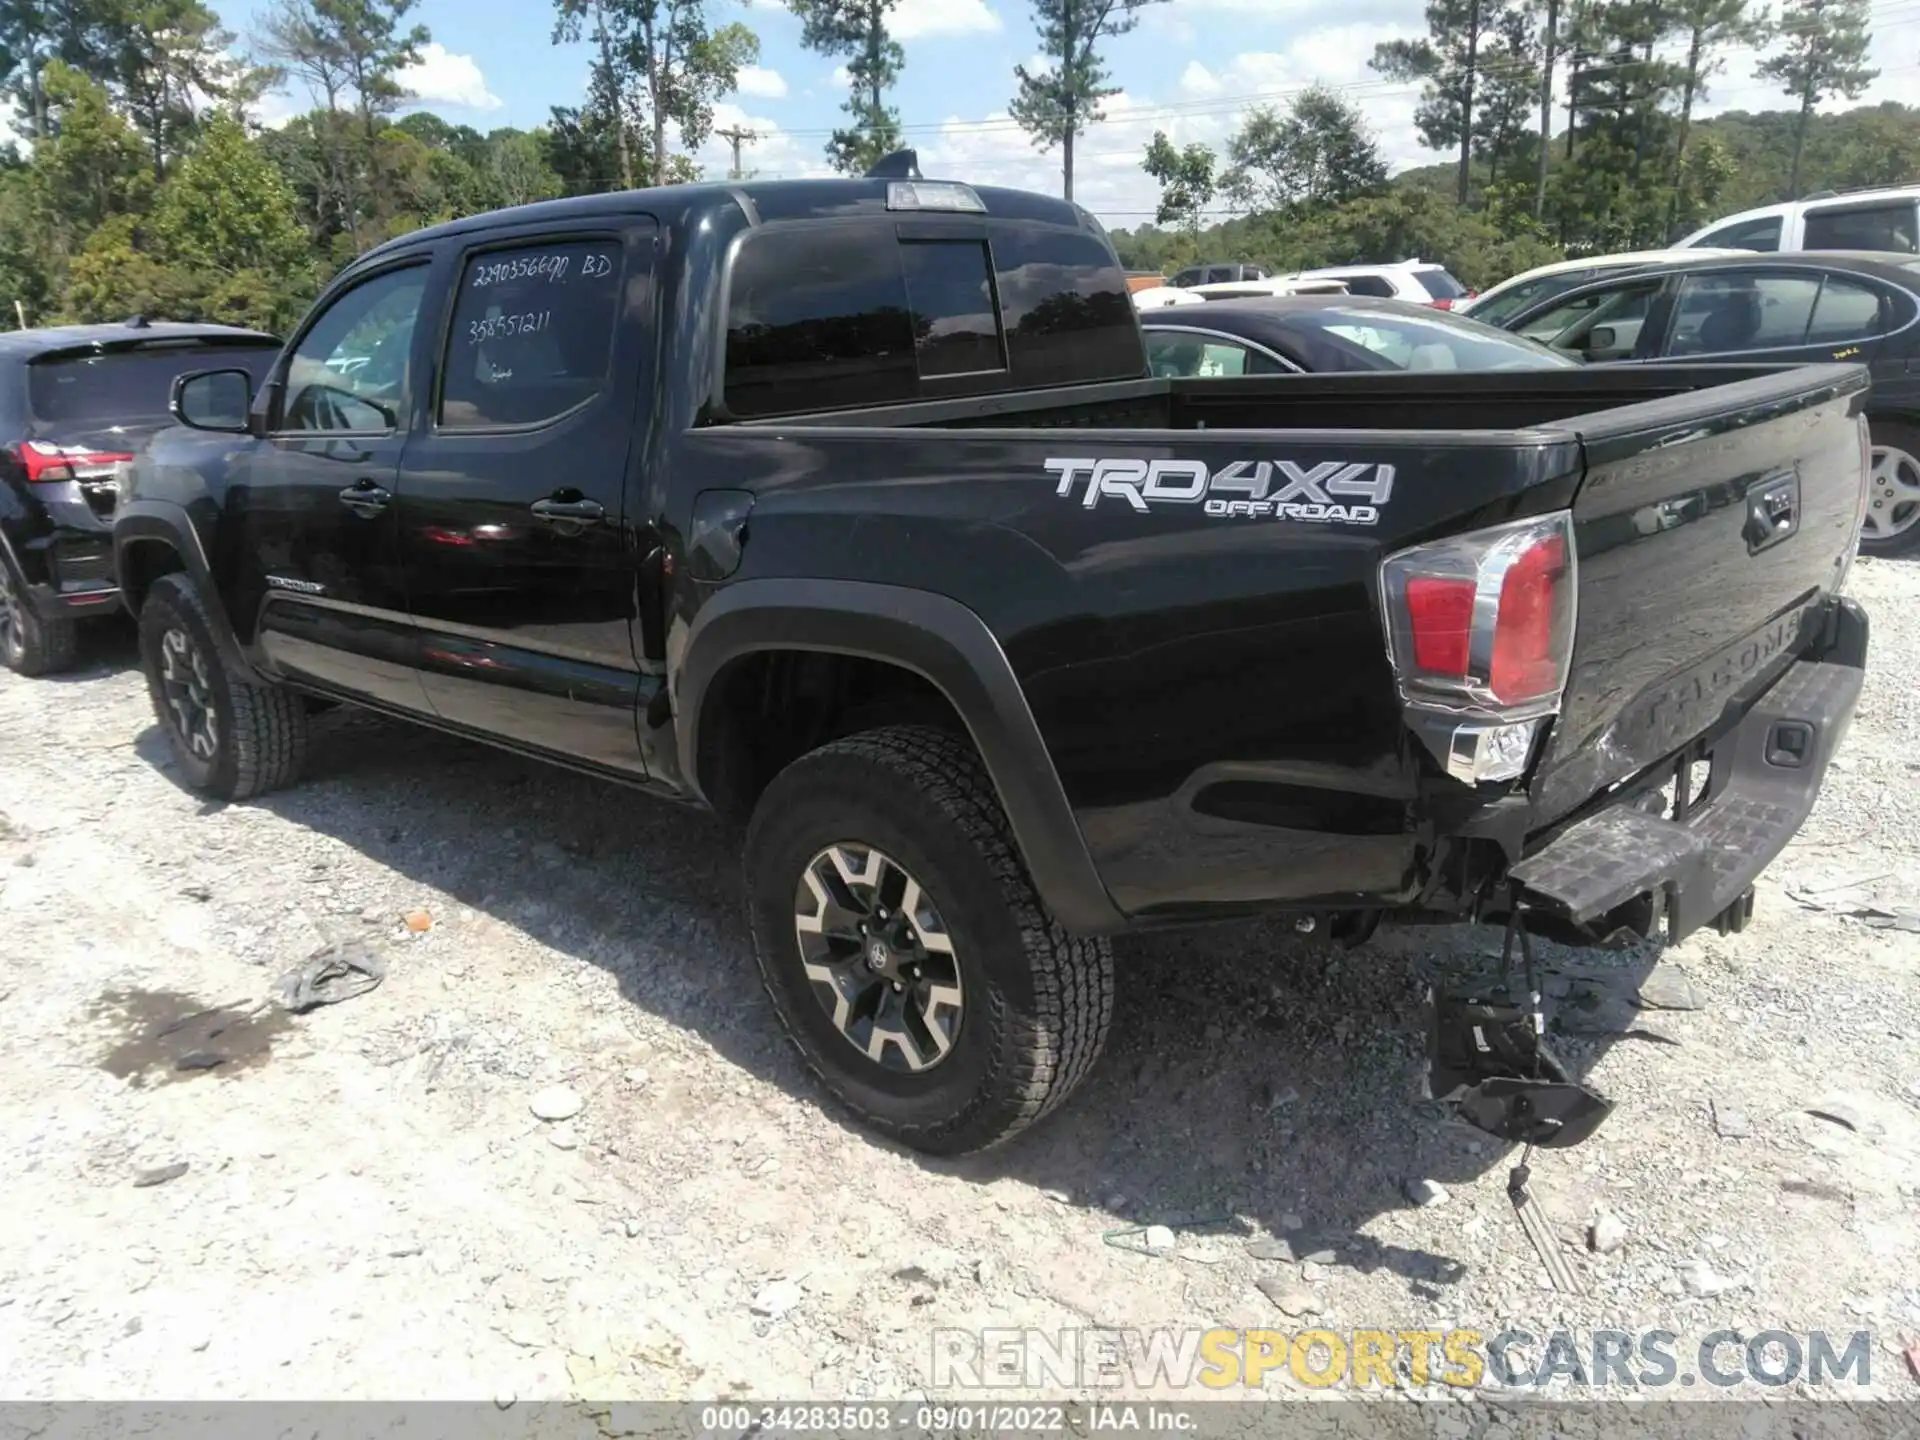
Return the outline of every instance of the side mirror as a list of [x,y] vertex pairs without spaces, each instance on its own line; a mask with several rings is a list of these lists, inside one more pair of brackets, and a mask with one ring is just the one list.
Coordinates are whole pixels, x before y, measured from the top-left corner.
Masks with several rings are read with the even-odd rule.
[[249,415],[253,391],[252,375],[244,369],[233,368],[190,373],[175,378],[171,390],[168,411],[178,423],[194,429],[223,433],[245,434],[250,432]]
[[1602,326],[1590,330],[1584,348],[1589,354],[1612,350],[1616,344],[1616,332],[1612,327]]

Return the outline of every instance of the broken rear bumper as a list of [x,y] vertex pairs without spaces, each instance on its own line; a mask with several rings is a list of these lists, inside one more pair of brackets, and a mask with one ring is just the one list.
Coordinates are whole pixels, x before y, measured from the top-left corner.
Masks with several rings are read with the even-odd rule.
[[1529,906],[1579,927],[1632,928],[1651,935],[1663,913],[1672,942],[1730,912],[1800,828],[1813,808],[1829,765],[1849,727],[1863,681],[1868,625],[1866,613],[1853,601],[1839,601],[1821,650],[1797,661],[1706,746],[1709,777],[1705,791],[1680,815],[1658,813],[1659,787],[1683,765],[1677,756],[1619,799],[1542,838],[1509,872]]

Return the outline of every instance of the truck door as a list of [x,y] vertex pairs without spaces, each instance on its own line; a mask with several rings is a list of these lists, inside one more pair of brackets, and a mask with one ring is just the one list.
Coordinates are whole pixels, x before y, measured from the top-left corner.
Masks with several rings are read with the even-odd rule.
[[264,435],[235,460],[246,480],[228,489],[235,531],[262,573],[241,577],[235,619],[258,614],[256,642],[276,673],[417,712],[428,709],[417,671],[400,565],[396,479],[426,352],[420,319],[431,266],[424,254],[376,272],[343,290],[320,310],[297,339],[277,380]]
[[643,775],[634,714],[639,681],[633,636],[636,560],[625,503],[629,462],[638,462],[636,414],[651,382],[653,221],[636,218],[488,233],[457,257],[448,324],[439,348],[437,392],[425,427],[406,450],[401,473],[400,543],[427,695],[440,717],[455,725],[620,771]]

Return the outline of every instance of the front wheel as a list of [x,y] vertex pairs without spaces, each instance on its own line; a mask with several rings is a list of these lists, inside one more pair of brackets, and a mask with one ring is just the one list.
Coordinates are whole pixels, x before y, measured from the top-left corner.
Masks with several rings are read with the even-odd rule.
[[834,1096],[870,1127],[926,1153],[953,1155],[984,1149],[1021,1131],[1060,1104],[1088,1073],[1104,1045],[1113,1007],[1113,958],[1105,940],[1071,938],[1047,913],[1021,862],[991,785],[969,744],[936,728],[901,726],[858,733],[805,755],[782,771],[762,794],[748,829],[745,864],[756,956],[772,1003],[808,1066]]
[[1878,556],[1901,555],[1920,543],[1920,428],[1875,419],[1871,425],[1871,452],[1870,497],[1859,549],[1864,554]]
[[176,571],[156,580],[139,612],[140,655],[153,707],[180,771],[191,789],[224,800],[242,800],[293,782],[303,763],[307,740],[307,714],[299,696],[232,674],[222,662],[206,607],[188,577]]

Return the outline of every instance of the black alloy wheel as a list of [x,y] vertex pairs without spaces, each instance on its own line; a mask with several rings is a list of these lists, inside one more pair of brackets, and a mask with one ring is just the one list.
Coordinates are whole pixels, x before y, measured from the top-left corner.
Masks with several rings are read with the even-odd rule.
[[212,766],[220,745],[220,725],[214,701],[207,656],[182,625],[174,625],[163,630],[160,643],[160,681],[167,717],[172,728],[174,741],[191,755]]
[[924,1072],[945,1060],[957,1041],[964,1016],[964,991],[951,936],[930,896],[900,862],[877,848],[844,841],[819,851],[803,872],[794,899],[794,925],[805,973],[837,1032],[869,1059],[898,1072]]

